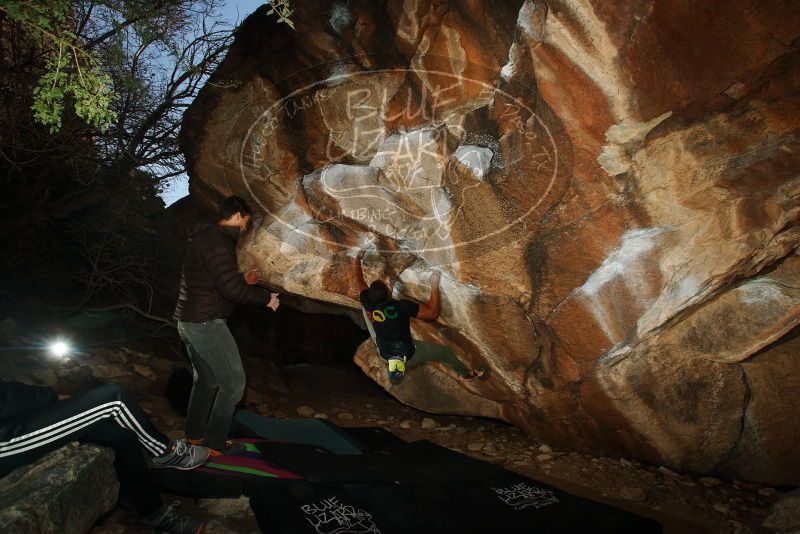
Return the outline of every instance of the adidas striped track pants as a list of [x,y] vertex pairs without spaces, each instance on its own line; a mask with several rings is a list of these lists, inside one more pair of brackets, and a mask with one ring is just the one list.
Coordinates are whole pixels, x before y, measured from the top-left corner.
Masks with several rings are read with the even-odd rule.
[[155,428],[136,400],[121,386],[109,383],[51,405],[0,423],[0,476],[4,476],[16,468],[30,463],[72,441],[86,442],[111,447],[115,452],[115,464],[122,491],[128,495],[139,514],[145,515],[159,508],[163,503],[149,480],[142,449],[151,456],[160,456],[167,452],[169,439]]

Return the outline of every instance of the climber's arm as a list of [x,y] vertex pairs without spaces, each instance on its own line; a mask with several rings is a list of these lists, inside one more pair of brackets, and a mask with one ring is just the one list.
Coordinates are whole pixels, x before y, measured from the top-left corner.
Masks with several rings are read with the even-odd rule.
[[419,310],[416,316],[417,319],[426,320],[436,320],[439,316],[441,311],[440,292],[439,288],[440,274],[438,271],[434,271],[431,277],[431,293],[429,301],[426,303],[419,304]]
[[356,287],[356,292],[354,296],[354,300],[360,300],[360,293],[368,288],[368,287],[364,279],[362,270],[361,261],[365,252],[361,249],[354,258],[352,265],[352,272]]

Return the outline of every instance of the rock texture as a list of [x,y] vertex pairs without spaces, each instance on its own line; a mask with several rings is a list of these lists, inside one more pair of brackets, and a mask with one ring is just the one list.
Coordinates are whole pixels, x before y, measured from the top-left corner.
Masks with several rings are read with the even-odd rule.
[[800,528],[800,489],[796,489],[781,497],[773,506],[770,511],[770,515],[764,520],[763,525],[768,528],[781,532],[797,532]]
[[347,249],[366,246],[366,277],[392,280],[397,296],[427,299],[429,271],[442,270],[443,312],[437,324],[414,324],[415,336],[452,345],[469,364],[490,369],[486,380],[464,384],[434,364],[414,371],[398,386],[390,386],[371,341],[361,345],[355,361],[401,401],[429,411],[483,415],[505,419],[548,441],[575,448],[629,456],[672,467],[779,484],[800,483],[800,464],[794,444],[800,441],[800,423],[786,403],[800,387],[797,328],[800,305],[800,178],[800,5],[792,1],[703,3],[684,0],[526,0],[504,1],[390,0],[381,4],[364,0],[297,3],[297,33],[274,23],[262,8],[245,21],[229,54],[185,116],[182,138],[194,196],[209,204],[232,192],[250,198],[265,216],[241,246],[241,267],[261,269],[271,287],[333,306],[355,308]]
[[119,487],[113,465],[114,455],[110,449],[95,446],[72,443],[47,455],[32,465],[20,468],[0,479],[0,524],[5,533],[26,533],[30,532],[75,534],[87,532],[100,517],[113,508],[117,500]]

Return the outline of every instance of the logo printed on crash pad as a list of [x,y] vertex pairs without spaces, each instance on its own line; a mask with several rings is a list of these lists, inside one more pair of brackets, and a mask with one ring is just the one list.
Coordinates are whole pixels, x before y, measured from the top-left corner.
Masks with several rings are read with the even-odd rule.
[[366,511],[341,503],[335,496],[318,502],[300,506],[301,510],[306,514],[306,518],[319,534],[381,534],[379,529],[372,520],[372,515]]
[[549,505],[554,504],[559,502],[552,491],[541,489],[524,483],[520,483],[504,488],[492,488],[498,495],[501,501],[517,510],[521,510],[533,505],[536,509]]

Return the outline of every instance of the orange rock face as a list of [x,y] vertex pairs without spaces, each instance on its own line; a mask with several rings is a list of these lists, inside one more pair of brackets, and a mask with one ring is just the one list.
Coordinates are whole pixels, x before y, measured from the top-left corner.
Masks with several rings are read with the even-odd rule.
[[463,383],[435,364],[416,369],[397,387],[387,384],[384,365],[370,340],[360,347],[355,362],[399,400],[424,410],[501,417],[545,439],[575,448],[636,457],[672,467],[778,484],[800,484],[800,422],[794,405],[800,388],[797,326],[800,315],[800,50],[800,5],[791,0],[762,4],[741,0],[702,3],[683,0],[579,0],[523,1],[391,0],[384,2],[297,2],[297,32],[275,24],[261,9],[245,21],[229,54],[185,116],[182,138],[194,194],[211,203],[232,192],[250,199],[265,216],[240,249],[242,268],[259,268],[275,288],[343,308],[357,309],[349,267],[353,249],[366,248],[365,277],[390,280],[398,297],[427,299],[429,272],[442,271],[443,312],[437,323],[415,323],[414,336],[451,345],[465,362],[490,369],[484,381]]

